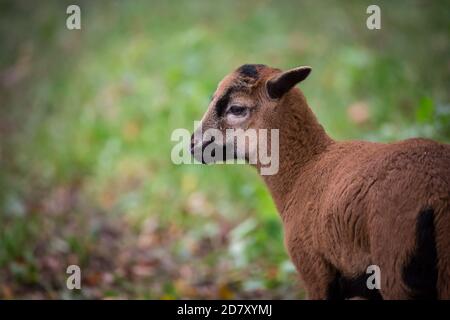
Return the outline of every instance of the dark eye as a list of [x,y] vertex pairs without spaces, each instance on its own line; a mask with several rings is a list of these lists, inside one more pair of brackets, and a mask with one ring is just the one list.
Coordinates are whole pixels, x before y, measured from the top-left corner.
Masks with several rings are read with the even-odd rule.
[[241,106],[234,105],[229,108],[228,113],[232,114],[236,116],[244,116],[247,112],[247,108],[242,106]]

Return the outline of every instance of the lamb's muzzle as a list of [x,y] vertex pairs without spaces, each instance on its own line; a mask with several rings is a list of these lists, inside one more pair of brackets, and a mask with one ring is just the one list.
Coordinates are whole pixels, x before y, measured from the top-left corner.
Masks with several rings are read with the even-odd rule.
[[[425,298],[450,299],[450,146],[427,139],[413,139],[387,144],[358,141],[335,141],[328,136],[310,109],[302,93],[295,85],[306,78],[312,70],[308,67],[300,67],[283,72],[263,65],[243,65],[221,81],[202,120],[202,130],[213,129],[220,130],[226,137],[226,129],[279,129],[279,169],[276,175],[263,176],[283,221],[286,247],[312,299],[338,299],[355,297],[394,299]],[[368,288],[366,269],[373,265],[380,267],[380,290]],[[247,159],[257,146],[252,146],[246,150],[237,150],[237,158]],[[191,152],[199,146],[203,148],[205,142],[192,140]]]

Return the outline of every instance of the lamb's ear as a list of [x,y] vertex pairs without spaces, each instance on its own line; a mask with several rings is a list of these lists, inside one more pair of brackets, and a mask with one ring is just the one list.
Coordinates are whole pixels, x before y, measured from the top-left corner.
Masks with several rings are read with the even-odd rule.
[[280,74],[275,76],[267,82],[267,92],[270,98],[275,99],[279,99],[287,92],[298,83],[305,79],[309,75],[311,71],[311,67],[306,66],[303,66],[288,70]]

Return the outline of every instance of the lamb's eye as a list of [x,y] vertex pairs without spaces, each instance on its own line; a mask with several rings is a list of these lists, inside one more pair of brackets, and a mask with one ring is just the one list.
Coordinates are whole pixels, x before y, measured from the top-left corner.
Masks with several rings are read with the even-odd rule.
[[247,108],[242,106],[234,105],[233,105],[229,108],[228,113],[229,113],[235,116],[242,116],[246,115],[247,111]]

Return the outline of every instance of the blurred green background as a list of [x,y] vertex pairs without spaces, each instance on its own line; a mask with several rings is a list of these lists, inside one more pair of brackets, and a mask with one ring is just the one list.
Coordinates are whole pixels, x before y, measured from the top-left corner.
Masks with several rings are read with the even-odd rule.
[[[223,76],[243,63],[262,63],[282,68],[306,65],[313,66],[313,73],[301,86],[313,110],[330,135],[337,139],[363,139],[385,141],[421,136],[450,142],[450,44],[450,5],[448,1],[86,1],[10,1],[0,0],[0,298],[304,298],[304,292],[284,249],[281,224],[268,192],[254,169],[244,166],[225,166],[173,165],[170,159],[172,131],[177,128],[193,129],[193,121],[200,119],[217,84]],[[69,291],[66,287],[66,267],[71,264],[80,265],[82,273],[82,290]],[[381,7],[382,30],[371,31],[366,28],[366,7],[374,2]],[[66,30],[67,6],[75,3],[81,6],[81,30]]]

